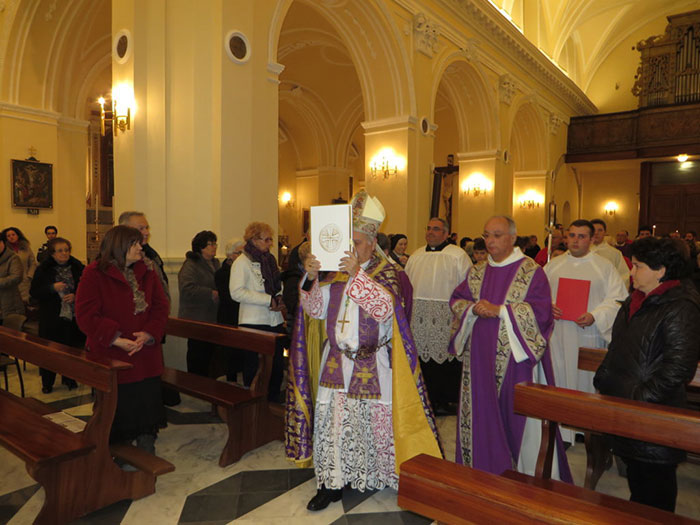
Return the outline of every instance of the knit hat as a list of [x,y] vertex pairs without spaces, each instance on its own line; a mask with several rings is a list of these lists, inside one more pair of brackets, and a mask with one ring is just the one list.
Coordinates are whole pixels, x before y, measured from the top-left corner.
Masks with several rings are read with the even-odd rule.
[[373,237],[376,237],[378,230],[386,216],[384,208],[379,200],[375,197],[371,197],[365,190],[361,190],[353,198],[351,203],[353,212],[353,229]]

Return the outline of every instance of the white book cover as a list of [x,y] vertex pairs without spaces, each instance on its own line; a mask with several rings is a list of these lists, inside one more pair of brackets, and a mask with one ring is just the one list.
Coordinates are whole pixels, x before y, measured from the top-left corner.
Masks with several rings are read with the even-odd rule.
[[352,206],[348,204],[341,204],[337,205],[315,206],[310,207],[311,239],[311,251],[321,263],[321,271],[338,271],[341,258],[345,257],[345,251],[351,251],[353,246],[352,237]]

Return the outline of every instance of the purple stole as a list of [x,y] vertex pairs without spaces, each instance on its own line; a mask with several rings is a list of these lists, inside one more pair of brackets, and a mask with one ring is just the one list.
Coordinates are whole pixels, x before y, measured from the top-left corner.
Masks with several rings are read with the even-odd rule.
[[[332,389],[344,389],[344,382],[342,364],[342,357],[343,353],[337,343],[335,329],[338,320],[338,316],[345,289],[347,283],[343,281],[337,281],[330,284],[330,298],[327,317],[328,337],[330,348],[320,379],[320,385]],[[348,397],[356,399],[380,399],[381,393],[376,362],[376,351],[367,357],[354,359],[354,365],[348,390]],[[377,348],[379,324],[359,306],[359,327],[358,336],[360,349],[367,348]]]

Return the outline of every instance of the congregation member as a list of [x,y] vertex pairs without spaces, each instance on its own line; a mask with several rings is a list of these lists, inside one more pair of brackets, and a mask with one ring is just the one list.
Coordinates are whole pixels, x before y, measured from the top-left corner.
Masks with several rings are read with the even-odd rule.
[[[556,386],[593,393],[593,372],[578,371],[578,347],[606,348],[610,341],[612,326],[621,302],[627,298],[627,290],[618,273],[609,261],[590,251],[594,229],[589,221],[581,219],[573,222],[568,228],[568,251],[562,256],[552,259],[544,268],[551,288],[553,307],[554,327],[550,340],[550,349]],[[559,298],[565,302],[580,298],[579,306],[585,309],[575,313],[562,311],[562,307],[556,303]],[[563,440],[573,444],[572,430],[562,429]],[[571,283],[576,288],[566,288]]]
[[137,211],[128,211],[121,214],[118,221],[119,225],[124,225],[135,228],[142,234],[142,245],[144,258],[153,261],[162,283],[164,291],[170,302],[170,295],[168,278],[164,268],[164,262],[156,250],[149,244],[150,236],[151,236],[149,223],[144,213]]
[[[226,243],[225,252],[226,257],[219,268],[214,275],[215,285],[218,292],[219,299],[216,323],[234,326],[238,326],[239,303],[233,300],[230,295],[229,287],[231,266],[242,253],[244,245],[242,238],[235,238]],[[226,355],[226,373],[227,381],[236,381],[238,372],[242,372],[243,350],[230,349],[225,349]]]
[[[342,498],[342,490],[346,485],[361,491],[398,487],[398,468],[402,462],[420,453],[441,457],[434,420],[427,400],[415,349],[399,296],[399,283],[396,267],[375,250],[377,230],[384,219],[384,211],[380,202],[362,190],[352,199],[354,251],[346,251],[337,272],[330,273],[319,283],[320,261],[310,254],[304,262],[306,274],[301,283],[300,301],[306,314],[311,318],[325,320],[325,337],[306,340],[303,314],[297,317],[290,354],[290,385],[287,390],[286,455],[301,467],[313,461],[319,491],[307,505],[308,510],[317,511]],[[312,377],[309,363],[321,354],[320,377]],[[311,381],[319,383],[315,400],[312,393]]]
[[[185,260],[178,274],[179,302],[179,309],[178,316],[183,319],[188,319],[216,324],[219,304],[219,294],[215,281],[215,274],[221,265],[216,257],[217,249],[217,237],[212,231],[204,230],[196,234],[191,241],[191,251],[186,252]],[[187,342],[187,371],[207,378],[210,374],[210,368],[216,345],[205,341],[189,338]]]
[[594,219],[590,221],[594,226],[593,244],[591,246],[591,251],[595,252],[599,255],[610,261],[616,269],[627,289],[629,289],[630,279],[630,272],[628,267],[621,252],[609,244],[605,240],[607,225],[602,219]]
[[639,227],[638,232],[637,239],[640,239],[653,236],[653,229],[649,226],[644,225]]
[[[636,240],[632,246],[632,274],[634,290],[620,308],[612,328],[612,339],[605,357],[594,378],[594,384],[600,393],[634,400],[678,407],[686,407],[686,386],[694,376],[697,368],[700,336],[700,297],[692,286],[682,281],[687,275],[688,254],[677,240],[649,238]],[[632,501],[649,505],[673,512],[676,504],[677,490],[676,472],[678,464],[686,459],[685,451],[613,435],[613,452],[622,458],[627,467],[627,479]]]
[[[495,215],[486,222],[483,235],[489,254],[488,261],[474,266],[452,295],[450,302],[454,317],[450,350],[464,356],[464,362],[457,426],[456,462],[496,474],[513,469],[533,475],[540,444],[541,422],[515,414],[513,410],[514,385],[525,380],[555,384],[548,344],[553,325],[551,294],[545,273],[532,259],[523,255],[520,249],[514,246],[517,234],[515,222],[509,217]],[[557,433],[557,444],[551,476],[570,482],[571,477],[561,438]]]
[[158,429],[165,426],[165,409],[162,401],[160,377],[164,369],[161,344],[165,331],[170,305],[152,261],[143,261],[142,234],[134,228],[118,225],[109,230],[103,238],[97,259],[85,268],[76,292],[75,313],[78,325],[87,338],[86,347],[88,351],[105,358],[128,362],[133,368],[118,371],[118,385],[117,404],[110,435],[110,443],[135,443],[153,455]]
[[[37,268],[31,283],[30,295],[38,304],[38,333],[39,337],[70,346],[82,348],[86,338],[78,327],[75,317],[75,294],[85,266],[71,255],[72,245],[66,238],[55,237],[47,243],[46,253],[47,257]],[[47,394],[52,392],[56,373],[47,369],[39,368],[42,381],[42,392]],[[64,376],[61,381],[71,390],[77,387],[76,381]]]
[[23,278],[22,262],[19,257],[14,251],[7,247],[7,242],[4,232],[0,232],[0,316],[3,320],[13,315],[25,315],[25,307],[19,291],[19,286]]
[[396,234],[391,237],[391,246],[390,257],[403,268],[405,268],[410,255],[406,254],[407,244],[408,246],[406,234]]
[[472,263],[465,251],[448,242],[449,230],[446,222],[442,219],[435,217],[429,220],[426,230],[426,244],[415,251],[409,259],[405,270],[413,288],[413,310],[411,320],[411,329],[419,356],[431,404],[436,412],[445,413],[454,412],[448,404],[457,402],[461,364],[459,359],[448,352],[451,315],[449,304],[450,296],[459,283],[463,281]]
[[616,242],[614,247],[620,251],[623,255],[623,256],[629,260],[631,257],[631,246],[632,242],[629,238],[629,232],[626,230],[619,230],[616,235]]
[[23,275],[19,284],[19,288],[21,299],[25,304],[29,304],[29,291],[32,279],[37,266],[36,259],[32,251],[31,246],[29,241],[19,229],[15,227],[8,227],[1,232],[5,239],[6,246],[19,256],[22,266]]
[[487,261],[488,257],[488,253],[486,249],[486,244],[483,238],[479,237],[474,241],[473,248],[473,253],[474,265],[484,261]]
[[[281,292],[282,288],[281,274],[274,256],[270,251],[273,241],[273,230],[268,224],[260,222],[251,222],[246,228],[244,234],[245,244],[242,255],[232,264],[229,287],[231,298],[239,303],[239,326],[277,333],[285,334],[284,319],[285,308]],[[284,368],[283,348],[279,344],[275,351],[269,385],[268,400],[279,402]],[[258,354],[253,352],[243,352],[243,369],[244,385],[249,386],[252,382],[258,369]]]
[[44,232],[47,239],[38,250],[36,257],[37,264],[41,264],[48,256],[47,250],[49,242],[53,239],[57,237],[58,232],[56,226],[49,225],[44,228]]
[[536,235],[529,235],[529,243],[527,248],[524,253],[529,257],[534,259],[540,251],[541,249],[538,243],[538,239]]
[[539,265],[543,267],[547,264],[548,260],[548,255],[551,259],[551,252],[548,253],[548,247],[551,241],[552,251],[553,252],[555,248],[564,242],[564,238],[563,231],[557,227],[552,230],[551,240],[548,235],[545,239],[545,246],[539,251],[534,259]]
[[283,290],[282,294],[283,300],[286,310],[285,318],[287,333],[291,337],[299,302],[299,296],[298,285],[304,273],[303,261],[310,249],[308,241],[308,231],[303,234],[302,241],[292,249],[289,256],[287,268],[282,274]]

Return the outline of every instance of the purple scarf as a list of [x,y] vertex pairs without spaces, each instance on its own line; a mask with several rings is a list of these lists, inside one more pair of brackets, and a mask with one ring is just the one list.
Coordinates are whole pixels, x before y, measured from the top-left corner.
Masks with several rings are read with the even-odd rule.
[[278,268],[275,257],[269,252],[262,252],[255,247],[251,241],[247,241],[244,250],[251,260],[260,264],[261,271],[264,282],[265,292],[274,297],[281,291],[281,275]]

